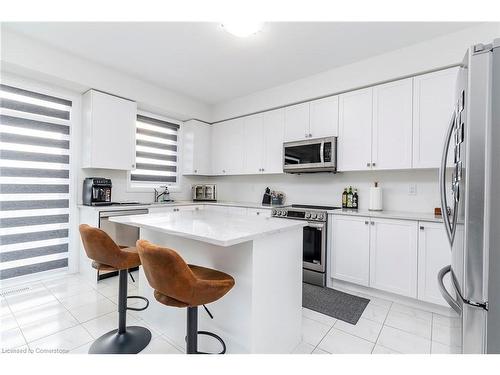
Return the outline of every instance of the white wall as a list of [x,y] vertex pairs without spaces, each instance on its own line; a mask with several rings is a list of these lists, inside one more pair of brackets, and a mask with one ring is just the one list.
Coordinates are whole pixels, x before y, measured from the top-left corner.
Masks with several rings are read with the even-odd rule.
[[196,118],[206,120],[211,118],[212,107],[200,101],[162,88],[135,78],[131,76],[81,58],[19,34],[1,28],[1,70],[58,86],[81,93],[93,88],[136,101],[140,109],[181,120]]
[[[226,201],[261,202],[264,191],[267,186],[274,190],[279,190],[285,192],[287,199],[286,204],[321,204],[341,206],[341,195],[344,188],[350,185],[358,189],[360,209],[369,209],[369,187],[377,180],[383,189],[384,210],[419,212],[433,213],[435,207],[440,207],[438,184],[438,171],[434,169],[430,170],[345,172],[336,174],[322,173],[295,175],[276,175],[228,176],[193,179],[189,181],[217,183],[218,199]],[[408,195],[410,184],[415,184],[417,188],[417,195]]]
[[[500,23],[490,23],[466,29],[427,41],[331,70],[249,95],[218,104],[213,109],[213,120],[218,121],[255,112],[304,101],[386,81],[460,63],[468,46],[479,43],[489,43],[494,39],[500,37]],[[364,48],[360,45],[354,48]]]

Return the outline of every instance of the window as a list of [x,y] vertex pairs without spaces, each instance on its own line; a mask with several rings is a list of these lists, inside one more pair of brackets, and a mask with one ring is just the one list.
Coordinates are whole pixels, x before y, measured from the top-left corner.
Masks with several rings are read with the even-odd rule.
[[179,125],[168,121],[142,115],[138,115],[136,123],[136,169],[130,173],[130,181],[132,187],[156,187],[162,185],[176,185],[178,182],[178,135]]
[[69,224],[70,158],[70,126],[72,101],[2,84],[0,88],[0,280],[46,271],[66,268],[68,264]]

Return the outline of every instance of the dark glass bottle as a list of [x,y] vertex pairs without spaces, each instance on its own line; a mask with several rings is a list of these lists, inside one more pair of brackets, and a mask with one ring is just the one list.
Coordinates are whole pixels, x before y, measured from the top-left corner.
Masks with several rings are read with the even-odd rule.
[[357,189],[354,189],[354,191],[352,199],[352,208],[354,209],[358,209],[358,205],[359,205]]
[[352,208],[352,201],[353,195],[352,188],[350,185],[349,190],[347,196],[347,208]]

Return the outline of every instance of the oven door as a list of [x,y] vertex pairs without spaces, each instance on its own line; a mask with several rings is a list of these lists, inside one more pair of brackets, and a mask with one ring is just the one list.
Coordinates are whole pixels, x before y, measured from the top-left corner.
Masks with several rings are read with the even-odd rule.
[[308,222],[308,225],[303,228],[303,268],[319,272],[325,272],[326,234],[326,223],[314,222]]

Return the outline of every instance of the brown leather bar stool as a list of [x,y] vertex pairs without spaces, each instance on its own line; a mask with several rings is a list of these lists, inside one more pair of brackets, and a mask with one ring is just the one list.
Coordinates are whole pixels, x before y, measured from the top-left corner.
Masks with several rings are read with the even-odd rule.
[[[86,255],[92,260],[92,267],[101,271],[119,271],[119,285],[118,308],[119,317],[118,328],[107,333],[97,339],[91,346],[89,350],[89,354],[135,354],[140,352],[148,345],[151,340],[151,333],[148,329],[138,326],[126,326],[126,310],[143,311],[149,306],[149,302],[146,298],[139,296],[127,296],[127,277],[129,268],[138,267],[141,263],[138,253],[136,248],[127,248],[118,246],[104,231],[82,223],[79,228]],[[127,307],[127,298],[136,298],[146,301],[145,307],[138,308]]]
[[219,299],[232,289],[235,283],[234,278],[225,273],[213,269],[187,264],[178,253],[171,249],[161,247],[144,240],[139,240],[136,244],[146,277],[151,287],[155,289],[154,294],[157,301],[168,306],[187,308],[187,320],[186,353],[191,354],[210,354],[197,351],[197,334],[208,335],[218,340],[222,346],[222,350],[219,354],[224,354],[226,350],[225,342],[216,334],[205,331],[198,331],[198,306],[203,305],[212,319],[214,318],[205,305]]

